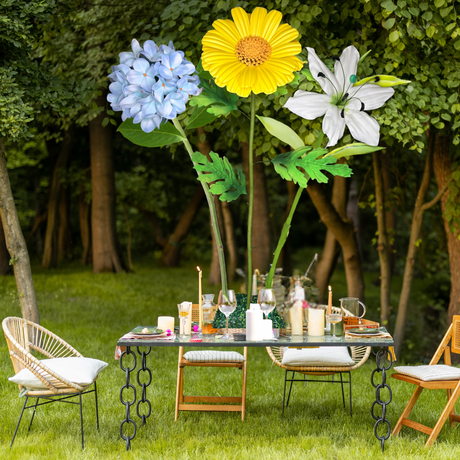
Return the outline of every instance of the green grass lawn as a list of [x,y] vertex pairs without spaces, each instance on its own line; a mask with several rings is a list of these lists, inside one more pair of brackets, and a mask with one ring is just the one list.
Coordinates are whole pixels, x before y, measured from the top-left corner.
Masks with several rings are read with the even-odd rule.
[[[27,428],[30,414],[26,414],[12,450],[9,445],[23,402],[18,396],[18,387],[6,380],[13,372],[3,334],[0,340],[0,459],[196,459],[320,459],[417,458],[450,459],[460,456],[460,433],[458,427],[445,426],[432,449],[425,450],[426,435],[404,428],[400,437],[389,440],[384,455],[373,433],[374,422],[369,412],[376,393],[369,382],[375,362],[371,361],[353,373],[353,419],[342,405],[339,385],[298,383],[294,387],[290,406],[281,417],[283,372],[279,367],[274,367],[265,349],[249,348],[246,421],[242,422],[238,413],[181,413],[178,422],[174,422],[174,409],[177,368],[177,348],[155,348],[147,359],[153,370],[153,381],[147,392],[152,405],[152,414],[144,427],[139,423],[132,451],[126,453],[124,443],[119,434],[120,423],[124,416],[124,409],[119,400],[119,393],[125,377],[113,355],[117,339],[135,326],[156,324],[158,315],[177,315],[177,303],[183,300],[197,300],[197,277],[195,266],[166,270],[142,265],[133,274],[93,275],[91,269],[74,266],[54,271],[33,270],[42,325],[66,340],[84,355],[104,360],[110,364],[98,379],[101,431],[96,430],[93,394],[84,396],[85,451],[81,451],[78,407],[64,404],[46,406],[37,412],[31,431],[27,436]],[[241,387],[241,372],[233,369],[188,369],[186,371],[185,389],[188,394],[238,395]],[[413,414],[414,419],[430,426],[434,425],[445,403],[445,392],[431,392],[423,395]],[[20,316],[14,277],[0,279],[0,317]],[[393,391],[393,401],[386,412],[390,421],[394,426],[413,389],[407,384],[389,378]],[[333,281],[335,299],[345,295],[344,273],[336,272]],[[368,302],[376,302],[379,296],[375,287],[368,295]],[[205,275],[204,291],[217,293],[218,287],[207,287]]]

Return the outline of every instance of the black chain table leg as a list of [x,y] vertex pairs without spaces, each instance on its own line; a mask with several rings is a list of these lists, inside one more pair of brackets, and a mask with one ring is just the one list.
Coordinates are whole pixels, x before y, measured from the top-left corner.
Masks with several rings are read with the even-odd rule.
[[[127,346],[125,351],[121,353],[120,360],[120,366],[122,370],[126,372],[126,383],[121,387],[120,394],[120,400],[122,404],[126,407],[126,413],[125,418],[122,422],[120,426],[120,437],[126,441],[126,450],[131,450],[131,440],[135,437],[137,429],[137,425],[131,417],[130,414],[130,410],[131,406],[135,404],[136,400],[136,388],[130,382],[130,375],[135,369],[137,364],[137,360],[136,355],[131,349],[131,347]],[[133,390],[133,397],[131,401],[127,400],[125,401],[123,397],[123,390],[130,388]],[[132,367],[126,366],[125,368],[123,365],[123,358],[128,355],[131,355],[134,360]],[[125,424],[133,424],[133,431],[132,435],[126,434],[126,437],[123,433],[123,428]]]
[[[137,382],[141,389],[141,397],[137,404],[137,409],[136,407],[138,417],[141,418],[143,424],[145,424],[147,419],[151,414],[151,404],[147,397],[147,387],[151,384],[152,380],[152,375],[151,370],[147,367],[146,363],[147,359],[147,355],[151,352],[151,348],[149,348],[148,352],[141,351],[139,346],[136,350],[141,357],[141,366],[137,373]],[[145,383],[141,383],[141,373],[145,373],[143,372],[147,372],[148,381]],[[141,416],[140,409],[142,404],[147,404],[147,413],[142,415]]]
[[[391,403],[392,399],[392,392],[390,387],[386,382],[386,372],[391,368],[393,360],[392,356],[387,347],[382,347],[376,354],[376,362],[377,368],[372,373],[371,382],[376,391],[376,399],[371,408],[371,412],[372,416],[376,421],[374,428],[374,433],[377,439],[381,440],[381,446],[383,452],[385,442],[389,437],[391,433],[391,425],[386,416],[386,411],[387,405]],[[380,393],[384,388],[388,388],[389,396],[387,401],[382,401]],[[381,383],[377,385],[374,381],[374,376],[381,371]],[[381,416],[374,415],[374,409],[377,404],[381,407]],[[382,433],[378,430],[382,425],[386,427],[386,432]],[[385,362],[388,357],[389,364],[385,367]]]

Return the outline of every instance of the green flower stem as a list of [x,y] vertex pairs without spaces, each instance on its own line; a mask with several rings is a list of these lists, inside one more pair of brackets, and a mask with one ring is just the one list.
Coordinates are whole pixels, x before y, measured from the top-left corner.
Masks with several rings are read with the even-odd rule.
[[[217,214],[213,195],[211,193],[208,186],[205,182],[201,182],[208,204],[211,218],[211,222],[217,247],[220,268],[221,276],[222,292],[227,293],[228,288],[226,267],[224,250],[218,222]],[[184,137],[183,143],[191,159],[194,151],[179,121],[175,118],[173,120],[173,124]],[[202,173],[197,170],[197,174],[199,177]]]
[[253,183],[254,185],[253,172],[253,146],[254,136],[255,114],[255,94],[251,91],[251,103],[250,124],[249,147],[249,200],[248,218],[247,239],[247,275],[248,279],[247,286],[247,309],[251,308],[250,307],[252,292],[252,239],[252,224],[253,218],[254,196]]
[[283,226],[282,230],[276,249],[274,253],[274,258],[269,272],[267,276],[266,281],[265,287],[269,289],[272,288],[275,271],[279,257],[287,239],[290,230],[292,219],[304,188],[300,186],[297,191],[294,199],[288,216]]

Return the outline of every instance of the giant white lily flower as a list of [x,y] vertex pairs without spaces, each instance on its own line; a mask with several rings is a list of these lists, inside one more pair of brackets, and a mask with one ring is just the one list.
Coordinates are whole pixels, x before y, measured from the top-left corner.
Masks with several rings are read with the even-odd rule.
[[294,113],[306,119],[312,120],[324,115],[322,129],[329,139],[327,147],[336,145],[338,141],[344,134],[345,126],[347,126],[353,138],[361,142],[374,146],[378,146],[380,126],[377,121],[363,111],[380,108],[395,92],[391,87],[381,87],[375,84],[366,84],[359,86],[354,86],[359,58],[359,53],[354,46],[348,46],[339,58],[335,58],[334,74],[318,57],[314,49],[307,47],[309,67],[312,75],[322,88],[326,94],[321,94],[299,90],[289,99],[284,106]]

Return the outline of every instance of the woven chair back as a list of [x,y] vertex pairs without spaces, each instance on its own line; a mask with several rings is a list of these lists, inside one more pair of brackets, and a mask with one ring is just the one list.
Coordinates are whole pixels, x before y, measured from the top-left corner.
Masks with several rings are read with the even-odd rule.
[[460,315],[454,315],[453,318],[452,340],[451,347],[451,351],[454,353],[460,354]]

